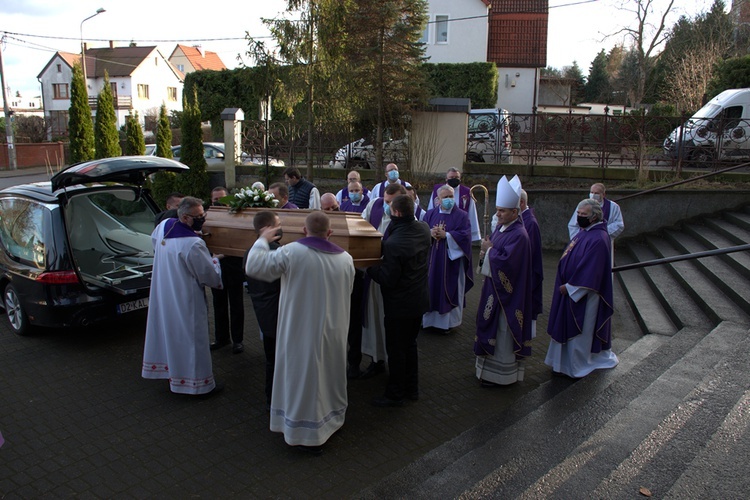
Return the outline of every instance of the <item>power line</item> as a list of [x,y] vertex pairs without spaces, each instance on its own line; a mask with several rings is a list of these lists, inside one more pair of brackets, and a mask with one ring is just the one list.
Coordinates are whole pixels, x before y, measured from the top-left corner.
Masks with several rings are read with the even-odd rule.
[[[230,37],[208,38],[186,39],[97,39],[87,38],[87,41],[103,42],[134,43],[185,43],[198,42],[221,41],[234,41],[247,40],[244,36],[242,37]],[[80,38],[76,37],[69,37],[31,34],[6,31],[0,29],[0,33],[11,35],[33,38],[39,38],[57,40],[64,40],[80,42]],[[252,38],[272,38],[272,36],[260,36]]]

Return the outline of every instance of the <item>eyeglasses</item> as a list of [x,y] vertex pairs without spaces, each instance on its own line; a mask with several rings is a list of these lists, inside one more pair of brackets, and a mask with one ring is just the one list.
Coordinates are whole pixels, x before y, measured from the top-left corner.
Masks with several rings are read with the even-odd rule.
[[201,221],[205,221],[205,214],[195,215],[189,214],[185,214],[187,215],[195,220]]

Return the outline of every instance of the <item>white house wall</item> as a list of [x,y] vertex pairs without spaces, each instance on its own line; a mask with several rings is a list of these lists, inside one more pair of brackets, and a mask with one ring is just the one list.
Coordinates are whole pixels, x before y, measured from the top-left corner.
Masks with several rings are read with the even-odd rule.
[[[70,107],[70,99],[54,99],[54,93],[53,84],[67,84],[69,93],[71,89],[72,75],[73,71],[66,61],[58,55],[53,58],[52,62],[48,65],[47,70],[40,79],[42,94],[42,100],[46,115],[53,111],[67,111]],[[61,72],[56,71],[58,63],[61,67]]]
[[498,67],[498,96],[497,107],[505,109],[513,113],[530,114],[533,112],[533,107],[537,105],[536,95],[538,87],[538,69],[534,68],[520,68]]
[[[488,7],[480,0],[430,0],[428,6],[429,21],[425,43],[425,55],[430,63],[455,63],[486,62],[487,58],[488,28]],[[436,16],[447,15],[448,39],[447,43],[441,43],[437,41],[437,31]]]
[[[159,109],[163,102],[166,106],[167,112],[182,110],[183,83],[177,77],[174,72],[169,66],[166,59],[156,50],[131,73],[129,93],[132,97],[133,110],[138,111],[141,124],[146,113],[158,115]],[[138,84],[144,84],[149,86],[149,99],[138,97]],[[175,87],[177,91],[176,100],[169,100],[167,87]],[[155,59],[159,62],[154,64]]]

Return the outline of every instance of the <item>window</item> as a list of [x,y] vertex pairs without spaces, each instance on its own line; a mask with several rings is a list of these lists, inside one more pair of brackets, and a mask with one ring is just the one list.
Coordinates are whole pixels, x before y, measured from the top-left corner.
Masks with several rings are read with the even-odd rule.
[[430,24],[428,23],[427,23],[423,32],[422,36],[419,41],[421,43],[425,44],[429,43],[429,28]]
[[177,68],[179,71],[184,73],[184,66],[183,64],[179,64],[178,63]]
[[48,223],[48,210],[42,206],[25,200],[8,198],[0,201],[0,240],[7,251],[22,262],[41,269],[45,268],[45,228]]
[[70,99],[69,88],[69,84],[53,84],[54,99]]
[[173,101],[177,101],[177,88],[175,87],[167,87],[167,92],[168,100]]
[[57,64],[56,67],[58,73],[61,73],[62,72],[62,68],[61,64]]
[[145,84],[138,84],[137,88],[138,90],[138,97],[142,99],[149,99],[149,86]]
[[448,43],[448,15],[435,15],[436,33],[436,38],[435,43]]

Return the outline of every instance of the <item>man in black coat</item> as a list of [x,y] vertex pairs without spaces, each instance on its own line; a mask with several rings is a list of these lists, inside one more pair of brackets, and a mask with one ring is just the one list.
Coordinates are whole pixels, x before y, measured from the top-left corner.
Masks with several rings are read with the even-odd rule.
[[381,263],[367,269],[367,274],[380,285],[384,306],[384,319],[389,371],[389,377],[384,396],[376,398],[372,402],[375,406],[388,407],[403,405],[404,399],[417,400],[419,396],[417,336],[420,329],[422,316],[429,308],[428,267],[431,239],[429,226],[414,218],[414,203],[408,195],[399,195],[390,203],[391,221],[383,239]]

